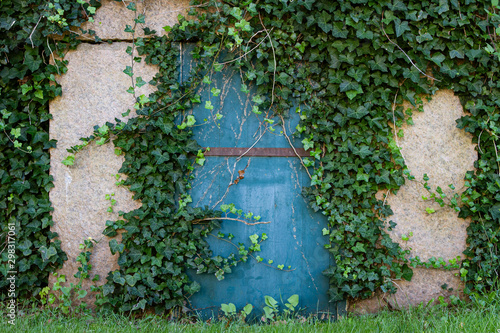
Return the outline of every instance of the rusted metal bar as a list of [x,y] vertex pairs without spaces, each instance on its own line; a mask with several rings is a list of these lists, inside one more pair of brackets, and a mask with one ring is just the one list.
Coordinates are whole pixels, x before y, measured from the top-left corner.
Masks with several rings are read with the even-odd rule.
[[[246,152],[245,156],[252,157],[295,157],[297,156],[292,148],[252,148],[247,152],[248,148],[228,147],[211,147],[210,150],[204,153],[205,156],[233,156],[237,157],[242,155]],[[311,155],[305,149],[301,148],[295,148],[295,150],[299,156],[304,157],[308,157]]]

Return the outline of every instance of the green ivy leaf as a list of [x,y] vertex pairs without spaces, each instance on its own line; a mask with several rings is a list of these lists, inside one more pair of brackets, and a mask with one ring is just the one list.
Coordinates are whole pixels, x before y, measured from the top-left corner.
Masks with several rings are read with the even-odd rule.
[[143,77],[136,77],[136,86],[139,88],[145,85],[148,82],[146,82],[141,78]]
[[331,18],[330,14],[324,11],[322,11],[321,14],[318,15],[317,19],[317,23],[320,28],[326,33],[330,32],[332,29],[332,24],[327,23],[331,20]]
[[366,253],[366,251],[364,247],[364,244],[360,242],[358,242],[355,244],[357,245],[352,248],[352,250],[356,253],[361,252]]
[[125,73],[125,74],[131,77],[133,77],[133,73],[132,68],[131,66],[126,66],[126,69],[122,71]]
[[41,257],[43,261],[50,261],[50,259],[57,255],[57,251],[54,247],[50,246],[48,249],[46,246],[41,246],[39,249],[40,254],[41,252]]
[[109,241],[109,246],[110,250],[113,255],[116,253],[121,253],[124,251],[125,245],[122,243],[118,243],[116,239],[111,239],[113,240]]

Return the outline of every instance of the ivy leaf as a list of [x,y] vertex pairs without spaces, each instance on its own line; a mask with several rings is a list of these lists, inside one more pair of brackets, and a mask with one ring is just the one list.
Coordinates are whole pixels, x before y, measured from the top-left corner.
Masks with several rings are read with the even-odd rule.
[[403,71],[403,75],[405,78],[409,78],[415,83],[419,83],[421,74],[418,69],[417,69],[413,66],[412,65],[411,69],[405,68]]
[[126,280],[121,276],[120,272],[114,271],[113,274],[113,280],[114,282],[123,286],[125,284]]
[[111,252],[114,256],[115,253],[121,253],[124,251],[125,245],[122,243],[119,244],[116,239],[112,239],[109,243],[109,247]]
[[433,40],[433,38],[431,34],[427,32],[425,34],[417,36],[416,37],[417,42],[420,43]]
[[125,73],[125,74],[131,77],[133,76],[133,74],[132,67],[130,66],[126,66],[126,69],[122,71]]
[[351,118],[360,119],[369,114],[369,112],[368,110],[364,105],[360,106],[355,110],[351,109],[353,108],[348,108],[347,111],[347,117]]
[[255,95],[252,99],[252,101],[258,105],[262,104],[263,103],[263,99],[262,99],[261,95]]
[[451,50],[449,53],[451,59],[455,58],[464,59],[464,52],[459,50]]
[[238,6],[237,8],[236,6],[231,9],[230,14],[231,15],[237,19],[239,20],[242,19],[242,11]]
[[385,63],[387,59],[387,57],[379,55],[375,55],[375,59],[373,60],[368,61],[368,65],[369,64],[371,69],[374,70],[379,70],[383,72],[387,72],[387,67]]
[[142,257],[142,253],[138,250],[135,248],[133,248],[129,251],[128,256],[134,263],[138,261]]
[[352,248],[352,249],[355,253],[359,253],[360,252],[366,253],[366,251],[364,247],[364,244],[360,242],[358,242],[355,244],[357,245]]
[[34,96],[40,99],[43,99],[44,93],[43,95],[43,90],[36,90],[34,94]]
[[413,271],[406,263],[405,265],[404,263],[402,271],[403,270],[402,278],[408,281],[411,281],[414,272]]
[[347,73],[350,77],[354,78],[357,82],[360,82],[362,80],[363,76],[366,72],[366,69],[362,68],[357,68],[351,67],[349,71]]
[[353,148],[353,153],[360,156],[360,157],[364,159],[365,158],[368,156],[372,155],[372,152],[368,146],[364,145],[363,144],[360,148],[356,147]]
[[343,38],[343,39],[347,38],[349,32],[347,28],[344,27],[344,23],[342,22],[334,22],[332,25],[332,35],[337,38]]
[[103,285],[102,289],[103,293],[103,296],[106,296],[113,293],[115,289],[114,285],[108,283],[104,285]]
[[126,8],[130,10],[135,12],[136,10],[136,6],[135,2],[130,2],[132,3],[128,4]]
[[31,265],[26,258],[23,258],[23,259],[17,262],[17,267],[19,271],[20,272],[24,272],[29,270],[31,266]]
[[135,22],[139,24],[144,24],[145,22],[145,15],[143,14],[139,14],[137,17],[137,19],[134,19]]
[[344,92],[352,90],[356,91],[360,87],[358,83],[353,81],[348,80],[344,80],[340,85],[340,92]]
[[358,173],[356,179],[357,181],[361,181],[362,180],[366,182],[369,182],[369,175],[367,174],[362,173]]
[[52,257],[57,255],[57,251],[54,247],[50,246],[48,249],[46,246],[42,246],[39,248],[39,252],[41,253],[42,260],[45,261],[49,261]]
[[124,28],[124,32],[130,33],[134,33],[135,31],[131,26],[127,24],[125,30]]
[[207,85],[211,84],[212,81],[210,80],[209,76],[206,75],[206,77],[205,75],[202,81],[204,84],[209,84]]
[[42,60],[38,58],[38,60],[35,59],[32,54],[27,54],[25,57],[25,59],[24,64],[27,66],[30,71],[35,72],[39,68],[42,63]]
[[136,86],[139,88],[145,85],[148,82],[146,82],[141,78],[143,77],[136,77]]
[[211,89],[211,93],[214,94],[212,95],[216,97],[220,94],[221,90],[214,87],[214,88]]
[[62,165],[63,164],[67,166],[70,166],[74,164],[75,156],[73,155],[69,155],[62,161]]
[[169,156],[168,152],[163,152],[158,148],[151,152],[153,157],[154,155],[156,162],[157,165],[160,164],[167,162],[170,160],[170,156]]
[[442,53],[438,52],[432,56],[431,60],[439,66],[441,66],[441,63],[446,59],[444,55]]
[[323,10],[319,16],[318,15],[317,22],[318,26],[326,33],[327,33],[332,30],[332,24],[327,23],[331,20],[331,18],[330,14],[324,11]]
[[441,14],[448,11],[449,9],[448,0],[439,0],[438,14],[442,15]]
[[396,18],[394,22],[395,28],[396,36],[399,37],[406,31],[410,31],[410,29],[407,21],[402,21],[398,18]]
[[32,90],[34,88],[30,85],[24,84],[21,86],[22,92],[23,93],[21,94],[26,95],[26,93]]
[[369,30],[357,30],[356,33],[356,37],[360,38],[361,39],[367,39],[372,40],[374,36],[373,32]]
[[26,181],[23,181],[20,180],[15,182],[11,185],[14,190],[19,194],[23,193],[26,190],[30,189],[31,186],[29,181],[25,180]]
[[375,182],[378,184],[385,183],[389,184],[390,182],[390,172],[387,170],[384,169],[380,171],[380,175],[375,175]]
[[480,57],[483,52],[483,50],[479,49],[471,49],[466,52],[465,53],[470,60],[473,60]]
[[488,211],[492,218],[498,222],[499,220],[500,222],[500,203],[492,206]]

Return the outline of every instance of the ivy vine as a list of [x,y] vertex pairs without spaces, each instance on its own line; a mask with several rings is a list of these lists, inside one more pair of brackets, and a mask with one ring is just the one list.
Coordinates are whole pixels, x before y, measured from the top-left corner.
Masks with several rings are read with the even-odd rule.
[[[184,304],[186,298],[200,288],[184,274],[187,267],[222,276],[247,255],[242,252],[226,258],[213,255],[204,239],[224,221],[221,212],[190,205],[189,186],[196,159],[203,159],[201,148],[192,137],[191,127],[197,120],[192,107],[203,102],[198,94],[212,72],[231,67],[243,73],[242,92],[255,85],[254,111],[266,124],[283,125],[291,111],[299,110],[301,119],[296,132],[312,156],[302,161],[311,176],[311,186],[303,190],[312,207],[327,216],[330,225],[322,232],[331,239],[327,247],[335,257],[337,264],[324,270],[330,281],[330,300],[371,297],[376,292],[396,292],[395,279],[411,280],[413,262],[406,252],[386,232],[395,227],[390,207],[374,196],[379,190],[395,192],[411,178],[395,140],[393,128],[412,119],[400,106],[405,99],[417,108],[421,103],[419,95],[431,95],[439,89],[454,89],[468,114],[457,121],[457,127],[471,133],[479,155],[474,169],[465,174],[466,190],[459,196],[459,217],[471,219],[461,272],[468,292],[488,292],[498,282],[500,262],[498,236],[500,229],[500,174],[497,144],[499,113],[498,59],[496,40],[499,20],[497,2],[465,0],[389,1],[264,0],[260,1],[208,1],[193,1],[189,18],[182,17],[174,27],[165,27],[169,36],[158,37],[146,27],[146,38],[136,38],[129,52],[132,63],[124,72],[133,78],[134,49],[160,70],[151,83],[158,89],[150,96],[136,96],[136,117],[98,128],[86,142],[112,140],[125,159],[120,172],[128,175],[124,183],[143,204],[139,209],[123,214],[123,220],[105,222],[108,236],[123,230],[121,243],[110,241],[111,251],[120,253],[120,269],[109,274],[98,302],[101,306],[130,310],[153,307],[159,312]],[[71,33],[59,43],[47,38],[51,34],[60,34],[90,18],[98,4],[59,0],[48,3],[32,0],[23,5],[13,1],[1,1],[0,29],[7,36],[1,39],[2,65],[0,86],[2,123],[0,158],[8,168],[0,171],[0,202],[3,233],[9,220],[19,224],[19,270],[26,273],[19,282],[22,296],[45,284],[47,274],[61,265],[65,257],[49,228],[51,223],[48,190],[53,186],[48,171],[48,149],[56,144],[48,139],[48,100],[61,93],[53,75],[65,72],[64,61],[49,62],[52,52],[77,45]],[[192,54],[197,63],[188,79],[178,83],[178,42],[196,43]],[[127,31],[133,34],[144,18],[137,14]],[[131,94],[144,81],[132,79]],[[2,252],[2,272],[5,277],[6,259]],[[87,143],[69,149],[74,154]],[[74,155],[64,161],[71,166]],[[128,9],[136,11],[132,1]]]
[[[10,271],[15,271],[17,297],[28,298],[38,295],[40,289],[48,284],[48,274],[59,268],[67,257],[60,247],[60,241],[56,240],[57,234],[50,231],[52,220],[50,213],[52,209],[48,193],[53,186],[53,180],[49,173],[49,149],[56,147],[56,141],[49,138],[49,118],[48,101],[61,94],[61,89],[54,76],[66,72],[66,61],[57,60],[70,48],[74,48],[79,42],[74,38],[78,32],[68,34],[70,27],[79,27],[82,23],[91,19],[99,5],[97,1],[39,0],[6,0],[0,2],[0,158],[2,165],[0,172],[0,205],[1,249],[0,270],[2,278],[0,282],[1,298],[5,298],[7,294],[7,277]],[[14,226],[14,236],[10,239],[15,245],[15,259],[10,262],[7,250],[9,225]],[[53,36],[59,36],[59,40],[54,40]],[[14,263],[14,269],[9,265]]]
[[[138,51],[146,56],[146,63],[160,66],[160,73],[153,79],[159,91],[147,99],[138,98],[138,117],[131,120],[115,134],[115,144],[125,152],[126,161],[121,171],[129,175],[128,185],[144,203],[142,210],[155,207],[148,220],[166,204],[153,196],[163,191],[156,187],[150,195],[145,195],[156,179],[165,187],[170,182],[168,213],[160,217],[181,216],[186,221],[216,213],[189,207],[180,210],[174,195],[187,199],[191,163],[185,161],[199,154],[200,147],[190,139],[190,128],[196,121],[196,114],[188,114],[194,105],[203,102],[196,93],[201,85],[210,85],[209,74],[229,66],[243,73],[242,91],[249,92],[248,86],[256,86],[253,111],[259,115],[266,109],[266,123],[284,123],[290,110],[299,110],[301,121],[295,134],[302,136],[304,146],[312,157],[301,162],[310,169],[311,187],[303,189],[312,207],[328,217],[329,228],[322,232],[330,237],[329,251],[335,256],[336,265],[325,270],[331,285],[329,292],[332,301],[348,298],[367,298],[379,291],[396,292],[394,281],[400,279],[410,280],[413,273],[410,266],[421,265],[433,267],[413,258],[388,236],[395,223],[390,221],[391,209],[374,195],[381,190],[396,192],[411,176],[397,145],[391,123],[398,127],[405,121],[411,124],[411,112],[406,114],[400,105],[407,99],[416,109],[422,106],[420,95],[430,96],[440,88],[453,89],[471,115],[460,118],[458,126],[474,134],[476,143],[482,133],[476,171],[466,174],[468,188],[462,195],[460,217],[473,217],[468,232],[468,259],[462,262],[462,276],[467,282],[467,291],[492,288],[498,276],[498,212],[498,169],[496,147],[498,114],[496,106],[498,60],[484,50],[489,43],[493,46],[498,21],[489,2],[473,1],[341,1],[266,1],[211,1],[207,4],[193,0],[189,19],[182,17],[174,27],[165,27],[169,37],[138,38],[135,43]],[[196,42],[192,55],[198,64],[187,82],[177,82],[177,52],[172,42]],[[137,248],[126,233],[121,261],[120,275],[132,268],[129,251]],[[130,287],[118,293],[127,299],[137,296],[148,305],[156,304],[158,297],[152,299]],[[170,171],[179,180],[162,183],[157,176],[166,165],[174,165]],[[133,220],[134,234],[140,233],[139,223],[129,214],[123,217]],[[187,280],[183,280],[186,293],[195,291]],[[179,115],[185,119],[179,127],[173,125]],[[142,222],[147,237],[141,237],[143,243],[149,240],[149,232]],[[173,297],[171,288],[168,297],[181,299],[181,292]],[[107,289],[117,285],[108,278]],[[127,228],[129,222],[118,226]],[[182,283],[173,289],[180,290]]]

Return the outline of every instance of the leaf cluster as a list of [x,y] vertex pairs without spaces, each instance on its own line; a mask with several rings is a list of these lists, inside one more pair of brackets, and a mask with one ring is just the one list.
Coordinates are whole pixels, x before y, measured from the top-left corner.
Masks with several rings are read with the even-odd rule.
[[82,4],[76,1],[60,0],[51,2],[38,0],[6,0],[0,2],[0,159],[2,166],[0,170],[0,238],[1,248],[6,248],[8,241],[8,225],[15,225],[15,236],[10,240],[15,240],[16,248],[15,269],[10,269],[7,250],[0,253],[0,270],[2,278],[0,282],[0,298],[4,299],[7,294],[7,276],[9,271],[17,271],[17,297],[28,298],[38,295],[42,287],[47,286],[49,273],[55,271],[67,258],[65,253],[61,250],[60,241],[56,240],[57,234],[50,231],[50,227],[53,223],[51,215],[52,208],[49,198],[49,191],[53,186],[53,179],[49,172],[49,149],[56,147],[56,141],[49,137],[49,121],[51,117],[48,108],[48,101],[61,94],[61,89],[54,76],[66,72],[66,61],[60,60],[65,50],[78,45],[74,34],[68,34],[70,26],[78,27],[93,15],[87,9],[92,5],[94,9],[100,5],[95,0]]

